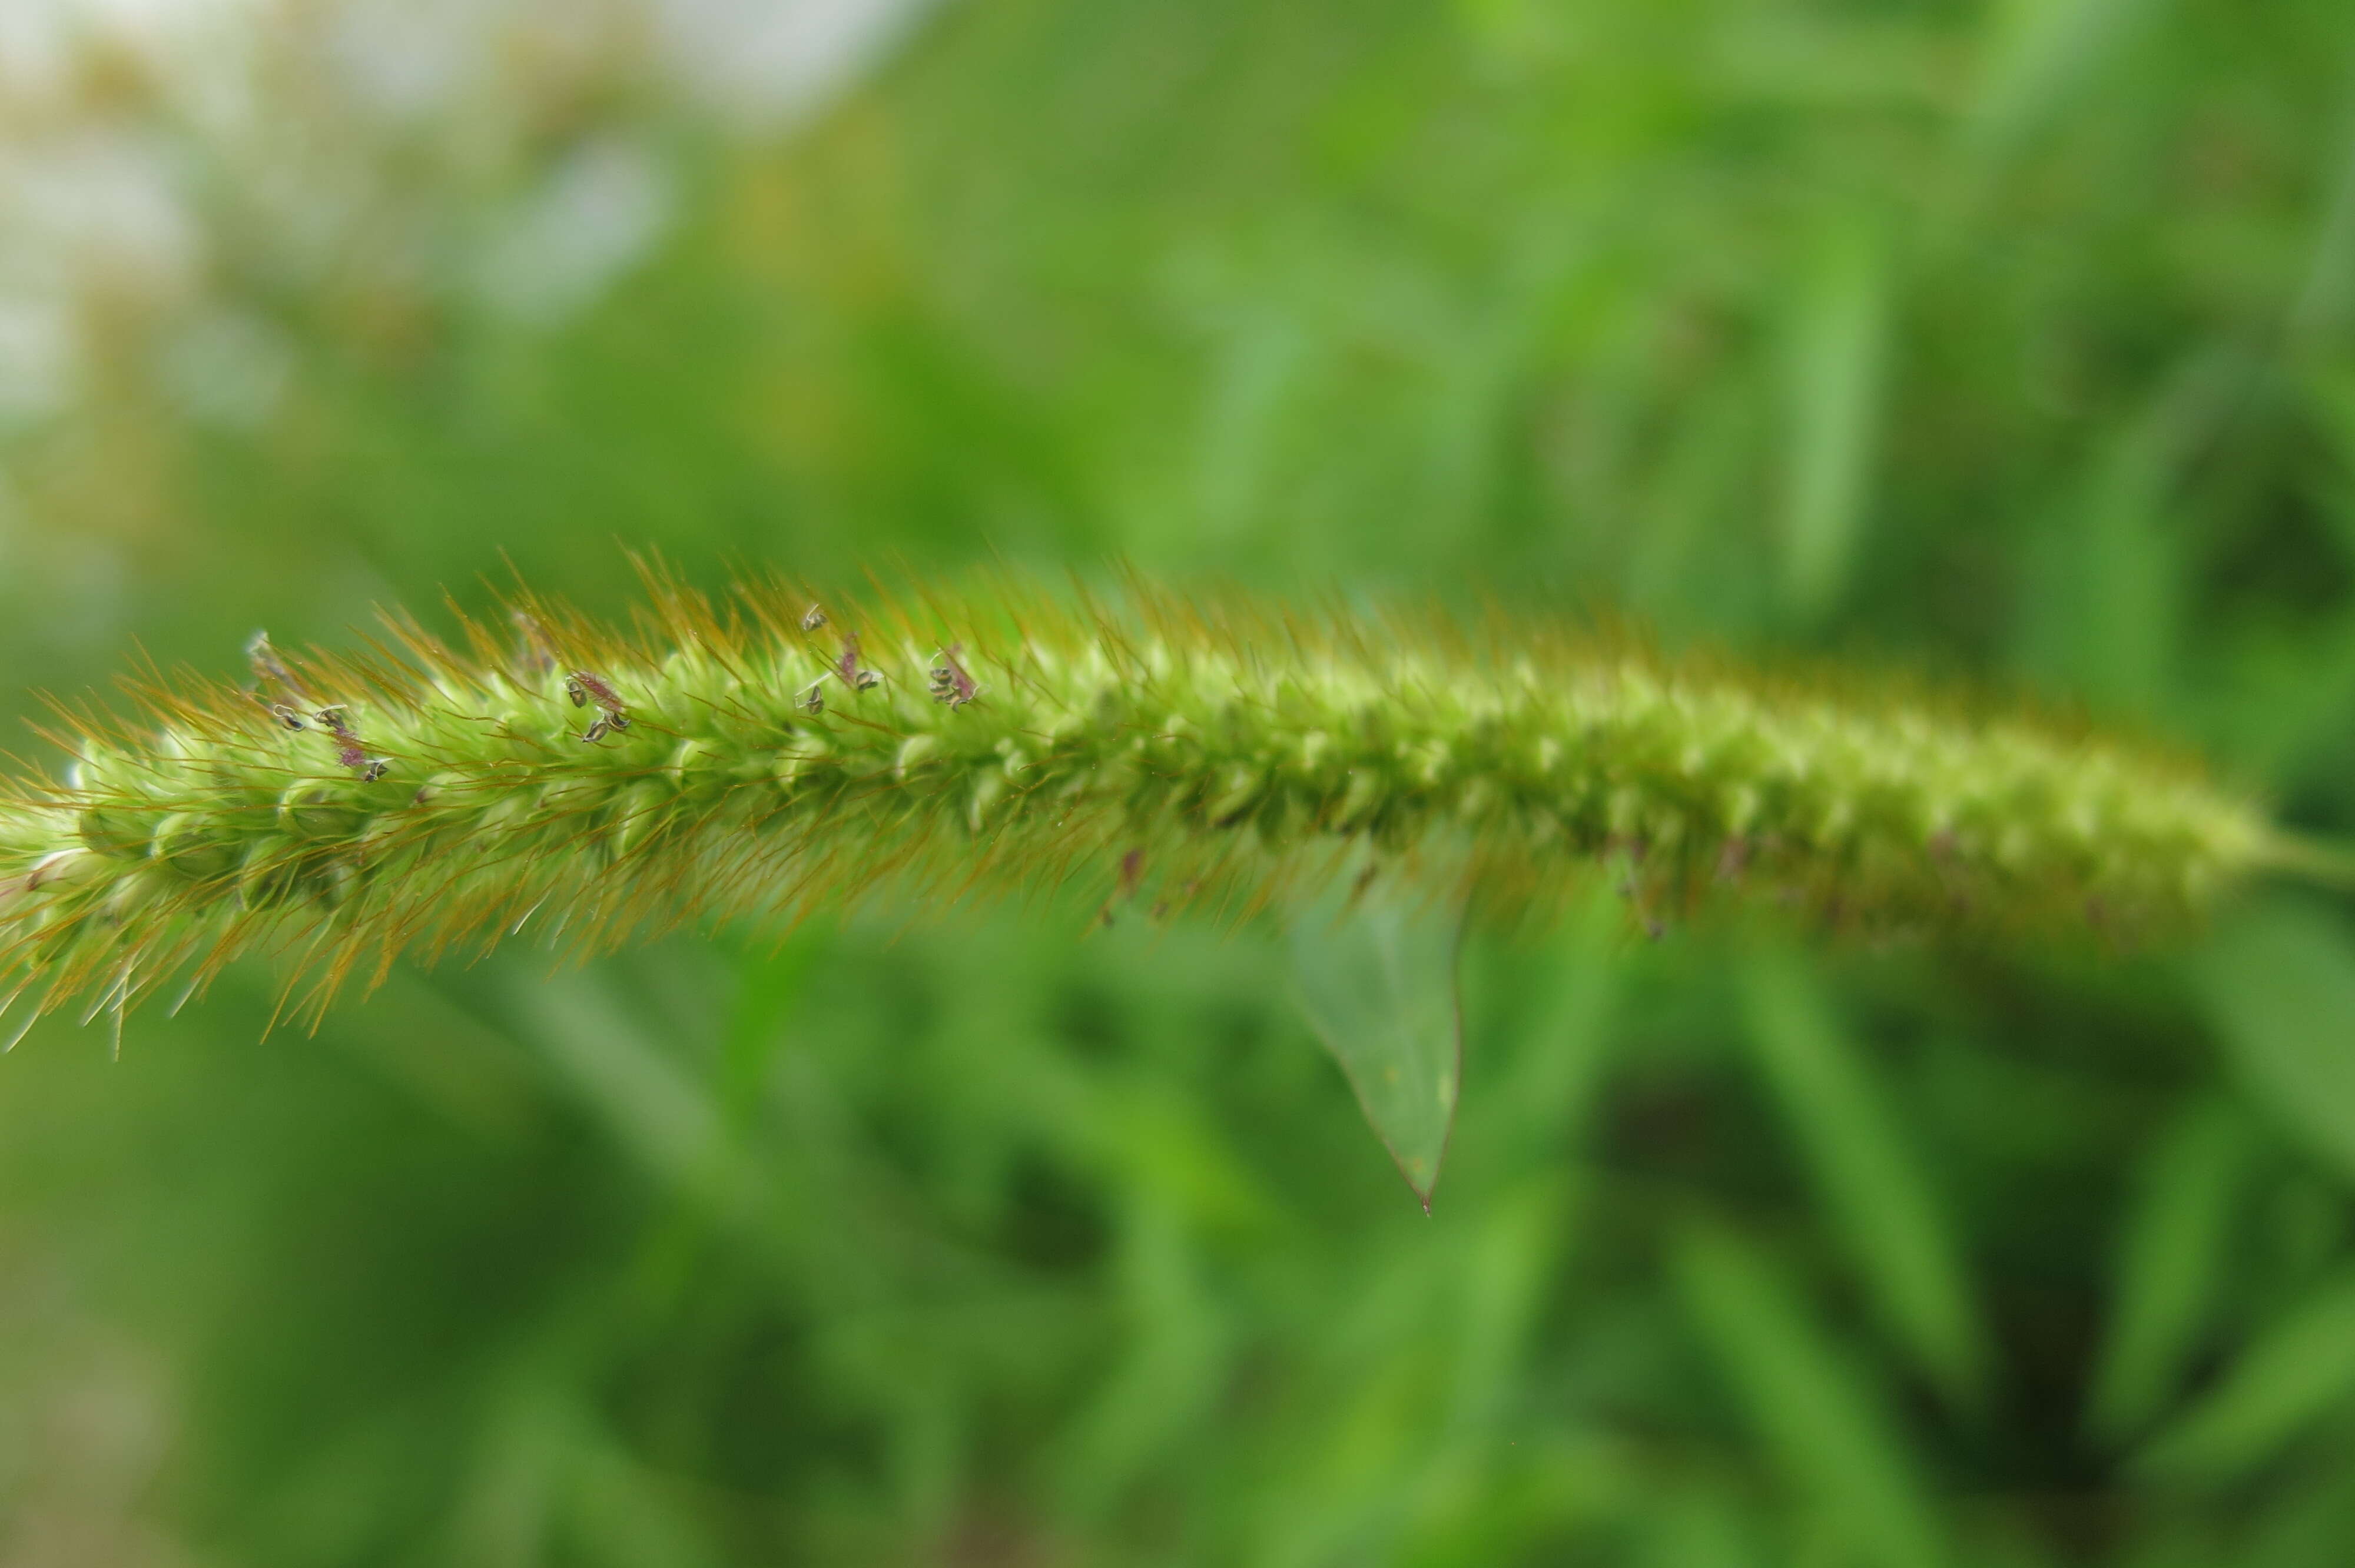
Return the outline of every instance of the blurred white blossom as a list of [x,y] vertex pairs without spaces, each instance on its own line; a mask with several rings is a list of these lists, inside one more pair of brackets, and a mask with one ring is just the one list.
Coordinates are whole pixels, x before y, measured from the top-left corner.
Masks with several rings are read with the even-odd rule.
[[659,244],[677,207],[675,178],[648,122],[684,111],[744,134],[775,134],[813,112],[868,68],[931,0],[0,0],[0,426],[55,412],[73,396],[88,305],[129,308],[155,330],[154,366],[165,394],[200,420],[240,427],[268,418],[298,367],[240,291],[326,281],[473,302],[517,323],[546,327],[588,308]]
[[650,0],[673,70],[693,96],[755,130],[790,122],[821,105],[837,87],[857,76],[928,7],[928,0]]
[[163,342],[157,368],[165,392],[197,423],[244,429],[261,424],[274,411],[291,378],[294,350],[282,333],[250,312],[217,308],[188,320]]
[[554,168],[541,184],[498,214],[478,255],[477,285],[484,302],[497,312],[526,323],[543,323],[560,319],[591,302],[652,248],[668,222],[673,204],[670,175],[640,143],[611,134],[577,149]]
[[196,219],[176,188],[166,149],[156,138],[118,129],[91,128],[71,131],[17,148],[0,165],[0,222],[8,233],[9,270],[37,284],[92,286],[167,299],[188,285],[202,256],[203,244]]
[[65,403],[72,382],[78,351],[66,302],[55,297],[0,296],[0,428],[53,413]]

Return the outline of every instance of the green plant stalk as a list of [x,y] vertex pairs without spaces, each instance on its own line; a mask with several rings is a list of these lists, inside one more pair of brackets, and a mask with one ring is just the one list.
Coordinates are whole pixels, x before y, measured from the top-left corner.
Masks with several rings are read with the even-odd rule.
[[1848,929],[2032,933],[2090,925],[2126,939],[2184,926],[2232,884],[2299,855],[2252,805],[2213,787],[2187,761],[2020,718],[1977,716],[1913,696],[1758,680],[1499,618],[1473,631],[1437,616],[1296,615],[1226,598],[1192,601],[1134,584],[1109,602],[999,582],[956,597],[920,591],[858,605],[773,584],[741,592],[729,609],[657,580],[651,612],[626,636],[524,597],[512,636],[468,623],[462,652],[401,619],[364,655],[283,658],[258,641],[253,686],[178,678],[133,688],[147,715],[137,729],[80,715],[53,736],[75,758],[63,784],[24,777],[0,787],[0,986],[117,1012],[176,975],[193,990],[243,951],[278,949],[320,1006],[346,978],[378,979],[397,956],[482,948],[524,928],[587,949],[690,917],[786,919],[889,884],[930,900],[1092,880],[1107,892],[1104,916],[1192,904],[1234,910],[1287,898],[1359,842],[1487,915],[1542,918],[1604,862],[1647,921],[1744,892],[1801,906]]

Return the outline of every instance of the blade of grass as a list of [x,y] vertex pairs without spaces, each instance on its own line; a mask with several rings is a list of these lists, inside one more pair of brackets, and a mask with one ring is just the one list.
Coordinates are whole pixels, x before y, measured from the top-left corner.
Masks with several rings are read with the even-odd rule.
[[1836,605],[1852,574],[1878,440],[1878,420],[1887,354],[1888,268],[1884,243],[1868,222],[1850,215],[1835,222],[1821,241],[1801,290],[1787,371],[1792,423],[1785,535],[1785,590],[1790,608],[1804,621],[1814,621]]
[[2192,974],[2211,1022],[2240,1081],[2268,1116],[2343,1177],[2355,1179],[2355,1049],[2350,1049],[2347,1021],[2355,1018],[2355,949],[2341,921],[2314,904],[2282,895],[2246,907],[2215,933],[2205,951],[2193,959]]
[[2236,1198],[2260,1143],[2245,1115],[2230,1103],[2211,1099],[2193,1106],[2160,1141],[2144,1175],[2143,1193],[2121,1247],[2115,1308],[2096,1370],[2088,1417],[2089,1430],[2114,1442],[2145,1425],[2166,1403],[2193,1351],[2222,1277]]
[[1813,1322],[1796,1290],[1761,1253],[1731,1233],[1697,1224],[1681,1235],[1673,1256],[1675,1279],[1687,1311],[1774,1459],[1835,1527],[1857,1559],[1890,1568],[1934,1568],[1947,1561],[1934,1511],[1907,1462],[1904,1437],[1875,1388],[1837,1352],[1826,1333]]
[[2355,1398],[2355,1268],[2348,1268],[2309,1294],[2296,1308],[2261,1334],[2211,1393],[2154,1439],[2137,1457],[2137,1467],[2149,1477],[2225,1480],[2245,1476],[2263,1465],[2325,1413]]
[[1986,1339],[1951,1230],[1899,1120],[1817,981],[1793,955],[1770,952],[1754,957],[1743,974],[1749,1043],[1881,1319],[1948,1400],[1967,1407],[1983,1398],[1987,1360]]

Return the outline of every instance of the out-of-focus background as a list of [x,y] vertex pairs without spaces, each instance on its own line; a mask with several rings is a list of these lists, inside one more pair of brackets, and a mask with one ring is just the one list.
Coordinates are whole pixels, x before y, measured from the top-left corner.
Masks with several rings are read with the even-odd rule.
[[[612,613],[634,597],[624,548],[656,549],[700,582],[768,564],[821,578],[1008,563],[1239,580],[1276,594],[1404,593],[1634,612],[1667,641],[1978,678],[2194,746],[2311,830],[2355,832],[2355,26],[2343,0],[0,0],[0,708],[102,683],[141,651],[230,673],[248,634],[347,643],[378,602],[481,604],[507,571]],[[240,971],[181,1016],[134,1015],[123,1043],[50,1022],[0,1063],[0,1568],[276,1564],[963,1564],[2343,1565],[2355,1525],[2355,936],[2345,904],[2272,892],[2190,949],[2109,961],[2042,953],[1778,949],[1706,930],[1636,942],[1614,910],[1466,953],[1467,1078],[1452,1162],[1425,1220],[1289,1002],[1280,951],[1254,929],[1080,934],[1077,916],[819,922],[783,942],[687,938],[581,969],[522,949],[474,968],[404,971],[317,1032],[264,1034],[271,976]]]

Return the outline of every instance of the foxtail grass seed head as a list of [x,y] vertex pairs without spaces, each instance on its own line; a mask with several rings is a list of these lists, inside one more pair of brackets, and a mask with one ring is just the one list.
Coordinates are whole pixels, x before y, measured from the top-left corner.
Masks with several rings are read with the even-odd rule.
[[283,953],[318,1006],[346,979],[377,980],[398,957],[482,948],[535,924],[548,939],[587,950],[696,916],[782,919],[888,885],[932,899],[1092,880],[1114,908],[1249,910],[1315,886],[1359,843],[1486,918],[1543,918],[1594,871],[1619,880],[1640,925],[1655,929],[1710,897],[1758,896],[1855,930],[2038,933],[2093,926],[2115,941],[2182,927],[2236,880],[2301,858],[2251,804],[2212,786],[2192,764],[2089,734],[1883,694],[1763,680],[1501,619],[1474,630],[1435,615],[1303,614],[1224,597],[1189,599],[1135,584],[1108,602],[1001,584],[955,596],[919,588],[861,605],[776,585],[741,590],[726,609],[658,580],[650,609],[626,636],[530,597],[511,608],[512,640],[469,623],[455,648],[400,617],[367,653],[285,655],[257,635],[244,692],[195,677],[133,689],[146,716],[136,728],[80,716],[52,736],[73,758],[64,778],[0,783],[0,995],[30,989],[43,1009],[80,996],[119,1010],[176,975],[193,988],[247,950]]

